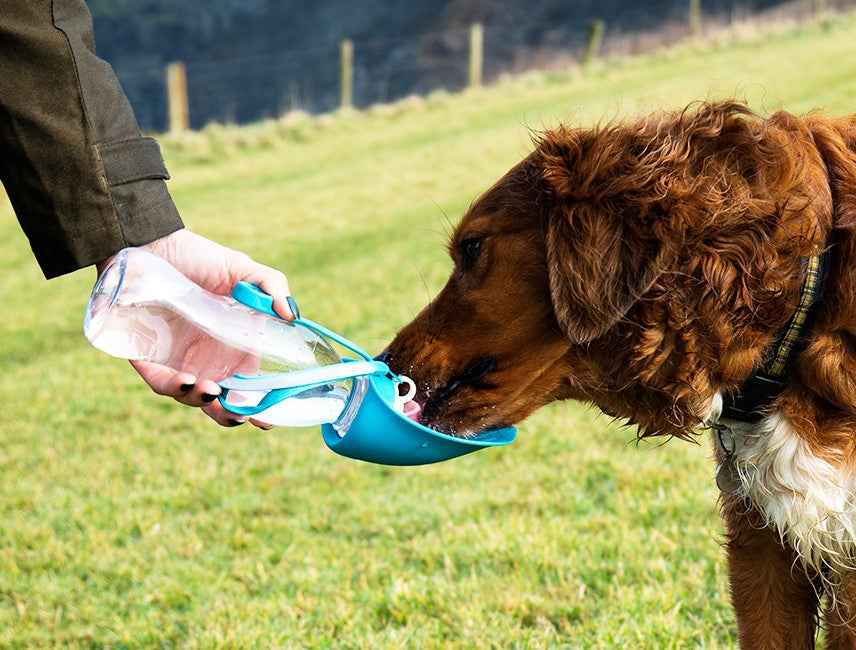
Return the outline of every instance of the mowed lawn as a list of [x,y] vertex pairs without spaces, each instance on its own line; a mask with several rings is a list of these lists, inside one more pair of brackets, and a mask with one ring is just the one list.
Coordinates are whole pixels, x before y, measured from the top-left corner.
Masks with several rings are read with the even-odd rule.
[[[90,270],[44,282],[4,198],[0,207],[0,392],[4,397],[0,437],[0,647],[354,648],[727,648],[735,646],[709,442],[635,441],[635,433],[578,404],[555,404],[522,423],[516,443],[433,466],[394,469],[346,460],[327,450],[317,429],[221,429],[196,412],[151,394],[127,364],[92,349],[82,336],[83,308],[95,274]],[[446,235],[472,200],[530,149],[531,132],[566,122],[583,125],[653,110],[680,108],[695,100],[739,96],[761,111],[856,111],[856,18],[846,15],[826,24],[725,36],[715,43],[685,45],[647,57],[599,62],[588,70],[530,74],[457,96],[442,93],[359,112],[312,119],[296,116],[247,127],[220,127],[161,141],[173,177],[169,187],[189,227],[285,271],[304,314],[377,351],[440,289],[450,269],[445,250]]]

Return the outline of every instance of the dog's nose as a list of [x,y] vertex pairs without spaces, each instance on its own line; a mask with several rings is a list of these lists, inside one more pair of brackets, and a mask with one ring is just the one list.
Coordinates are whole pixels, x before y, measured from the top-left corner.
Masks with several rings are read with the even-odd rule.
[[375,356],[373,360],[386,363],[390,360],[392,356],[390,352],[385,350]]

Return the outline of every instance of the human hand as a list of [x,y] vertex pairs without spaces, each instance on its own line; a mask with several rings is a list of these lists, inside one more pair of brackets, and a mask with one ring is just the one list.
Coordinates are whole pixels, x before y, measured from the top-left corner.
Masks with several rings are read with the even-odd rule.
[[[230,249],[187,230],[180,230],[141,247],[160,256],[197,284],[214,293],[228,295],[236,283],[243,280],[258,286],[273,298],[273,309],[284,319],[293,320],[295,316],[291,311],[287,302],[289,291],[287,280],[283,273],[254,261],[246,254]],[[164,365],[141,361],[130,361],[132,365],[156,394],[172,397],[182,404],[199,408],[221,426],[235,426],[246,421],[246,417],[234,414],[224,409],[216,399],[222,389],[213,379],[175,370]],[[267,429],[271,426],[255,420],[250,420],[254,425]],[[99,270],[106,264],[106,260],[99,265]]]

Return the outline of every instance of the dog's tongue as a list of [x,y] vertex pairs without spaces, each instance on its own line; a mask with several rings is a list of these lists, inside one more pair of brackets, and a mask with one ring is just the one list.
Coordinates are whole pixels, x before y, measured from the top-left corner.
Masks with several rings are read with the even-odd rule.
[[410,400],[404,404],[403,411],[404,416],[408,418],[417,423],[420,423],[420,416],[422,408],[420,404],[414,400]]

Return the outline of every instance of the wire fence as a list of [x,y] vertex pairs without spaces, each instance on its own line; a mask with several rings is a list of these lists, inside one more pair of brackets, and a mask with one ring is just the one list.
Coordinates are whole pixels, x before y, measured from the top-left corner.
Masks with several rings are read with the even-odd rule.
[[[294,109],[318,114],[333,111],[342,104],[342,59],[340,43],[331,43],[300,51],[185,62],[189,128],[199,129],[210,123],[246,123],[278,117]],[[856,0],[796,0],[762,12],[704,15],[695,27],[691,13],[679,17],[666,16],[653,28],[642,30],[612,28],[606,23],[597,43],[591,43],[592,31],[583,26],[574,34],[564,34],[558,42],[547,35],[539,44],[523,46],[508,36],[508,27],[484,25],[480,80],[488,85],[503,75],[534,69],[565,69],[582,65],[593,46],[598,56],[632,55],[651,51],[690,38],[703,38],[735,28],[780,21],[833,20],[836,13],[856,9]],[[413,94],[424,95],[439,89],[455,93],[470,84],[471,29],[462,29],[422,34],[408,38],[367,39],[353,42],[352,105],[357,108],[388,102]],[[157,132],[167,130],[169,110],[165,66],[122,64],[114,67],[144,131]],[[698,6],[700,0],[689,0],[689,11]]]

